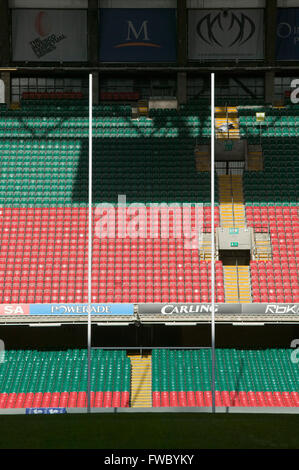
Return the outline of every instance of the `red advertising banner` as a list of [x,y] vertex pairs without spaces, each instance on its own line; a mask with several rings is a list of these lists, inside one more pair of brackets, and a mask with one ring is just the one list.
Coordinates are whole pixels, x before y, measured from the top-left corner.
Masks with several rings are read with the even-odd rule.
[[0,315],[29,315],[30,309],[30,304],[0,304]]

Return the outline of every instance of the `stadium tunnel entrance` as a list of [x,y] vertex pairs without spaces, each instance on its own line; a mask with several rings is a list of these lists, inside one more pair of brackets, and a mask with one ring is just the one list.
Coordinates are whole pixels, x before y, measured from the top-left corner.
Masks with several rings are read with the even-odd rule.
[[250,250],[220,250],[219,253],[219,260],[224,264],[222,265],[239,266],[248,266],[250,265],[250,261],[251,255]]

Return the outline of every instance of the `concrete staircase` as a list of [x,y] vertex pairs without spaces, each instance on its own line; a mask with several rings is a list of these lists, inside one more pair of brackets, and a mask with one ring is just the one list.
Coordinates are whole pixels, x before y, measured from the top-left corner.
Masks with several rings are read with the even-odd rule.
[[[203,233],[199,244],[199,250],[200,260],[204,260],[209,261],[212,259],[211,252],[211,233]],[[219,256],[218,249],[217,238],[215,235],[215,259],[218,259],[218,254]]]
[[199,173],[201,171],[205,172],[209,172],[211,167],[210,147],[207,145],[197,145],[194,152],[196,169]]
[[252,298],[251,295],[250,279],[250,275],[249,266],[223,266],[224,278],[225,300],[226,303],[250,303]]
[[239,292],[239,297],[240,303],[252,303],[251,288],[250,270],[249,266],[238,266],[237,269],[238,280]]
[[151,356],[142,356],[138,354],[128,354],[131,362],[131,408],[148,408],[152,406],[152,372]]
[[[236,107],[215,107],[215,135],[217,139],[240,139],[238,112]],[[221,125],[225,124],[229,124],[233,124],[234,128],[228,131],[222,132],[217,130]]]
[[239,303],[239,297],[237,279],[237,275],[236,268],[233,266],[224,266],[223,269],[224,279],[225,301],[227,303]]
[[229,175],[219,175],[218,177],[219,193],[220,211],[221,227],[233,227],[234,223],[233,216],[233,206],[232,193],[230,177]]
[[[245,207],[243,197],[243,185],[242,176],[236,175],[221,175],[218,177],[219,191],[220,209],[221,227],[236,228],[242,228],[246,227]],[[237,266],[223,265],[225,297],[225,302],[230,303],[250,303],[252,298],[251,296],[250,273],[249,266]]]
[[209,233],[203,233],[200,241],[199,250],[200,260],[211,260],[211,234]]
[[221,225],[223,227],[246,227],[245,209],[243,197],[243,189],[242,176],[236,175],[221,175],[218,177],[219,191],[220,211]]
[[272,259],[272,252],[270,234],[266,233],[255,233],[254,235],[255,251],[255,259],[258,260],[262,260],[266,261]]
[[246,221],[245,208],[243,194],[243,183],[242,176],[236,175],[232,175],[231,178],[232,191],[233,201],[234,219],[236,227],[246,227]]
[[248,148],[248,158],[247,167],[248,171],[262,171],[263,169],[263,156],[261,148],[261,146],[257,145],[249,145]]

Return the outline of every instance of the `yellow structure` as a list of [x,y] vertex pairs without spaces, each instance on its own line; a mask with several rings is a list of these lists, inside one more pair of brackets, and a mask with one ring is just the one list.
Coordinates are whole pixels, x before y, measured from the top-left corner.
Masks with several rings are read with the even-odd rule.
[[250,303],[251,301],[250,274],[249,270],[249,266],[223,266],[224,278],[225,300],[226,303]]
[[[215,107],[215,134],[217,139],[240,139],[238,112],[236,107]],[[226,131],[222,131],[218,130],[219,126],[228,125],[233,124],[233,128]]]
[[152,374],[151,370],[152,368],[150,355],[144,356],[137,354],[128,354],[131,362],[131,407],[136,408],[148,408],[152,406]]
[[246,227],[245,208],[243,194],[243,189],[242,176],[236,175],[220,175],[218,178],[219,190],[219,194],[221,226],[224,227]]

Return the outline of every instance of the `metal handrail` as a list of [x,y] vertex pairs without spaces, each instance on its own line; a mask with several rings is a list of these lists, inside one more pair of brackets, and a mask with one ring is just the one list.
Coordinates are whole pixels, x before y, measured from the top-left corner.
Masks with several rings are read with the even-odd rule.
[[[273,247],[270,232],[270,227],[268,224],[268,234],[270,235],[269,238],[269,246],[267,246],[267,259],[270,260],[272,259]],[[260,254],[257,249],[257,240],[256,236],[257,234],[258,233],[254,232],[254,253],[255,259],[259,260],[263,259],[260,256]],[[257,226],[255,223],[255,227]]]
[[154,349],[175,350],[194,350],[207,349],[211,349],[211,346],[183,346],[185,347],[177,346],[115,346],[111,347],[101,346],[92,346],[91,350],[92,349],[111,350],[127,350],[140,351],[141,355],[143,350],[145,351],[149,351]]
[[232,174],[230,169],[229,173],[230,179],[231,198],[232,204],[232,210],[233,224],[233,228],[235,228],[235,224],[234,207],[234,202],[232,186]]
[[252,303],[253,296],[253,292],[252,283],[251,268],[249,263],[248,270],[249,282],[250,296],[250,300]]
[[229,132],[228,117],[228,108],[226,103],[226,118],[227,128],[227,132],[228,140],[230,136],[229,137]]
[[236,258],[236,266],[237,282],[238,296],[238,300],[240,304],[240,293],[239,278],[238,264],[238,260]]

